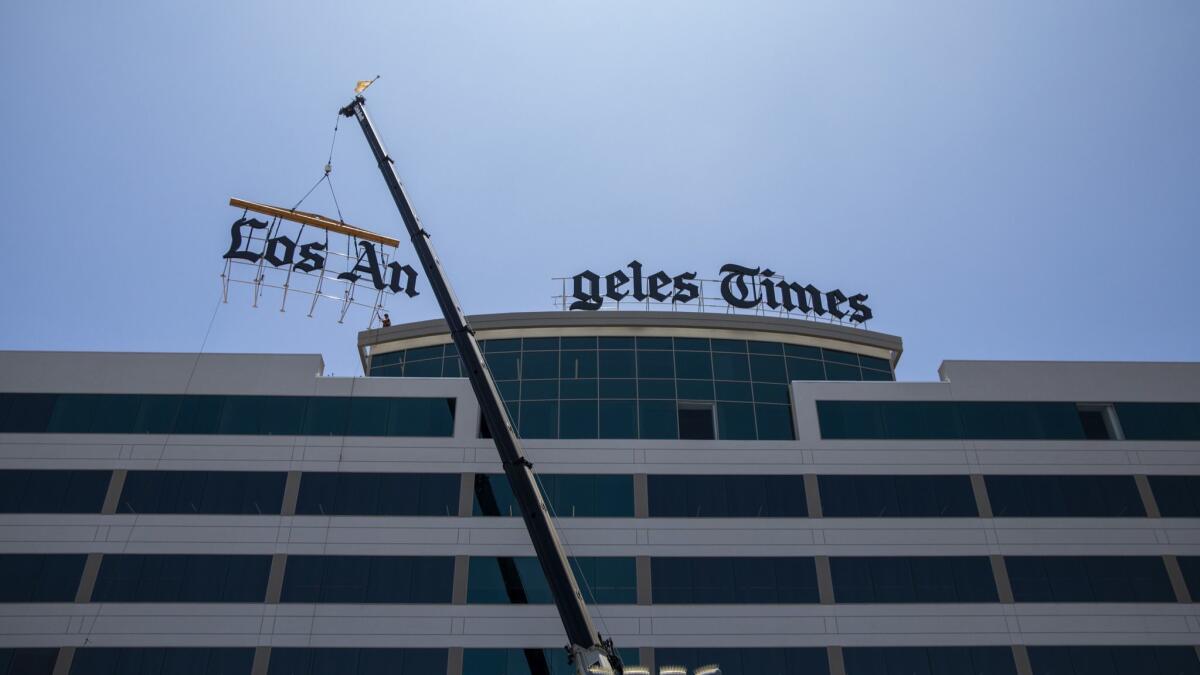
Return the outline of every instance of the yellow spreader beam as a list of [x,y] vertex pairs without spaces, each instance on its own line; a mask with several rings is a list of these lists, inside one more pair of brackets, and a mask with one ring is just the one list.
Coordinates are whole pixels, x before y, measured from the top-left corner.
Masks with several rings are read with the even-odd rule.
[[282,208],[248,201],[236,198],[230,198],[229,205],[265,215],[312,226],[388,246],[398,247],[399,240],[375,233],[338,221],[316,214]]

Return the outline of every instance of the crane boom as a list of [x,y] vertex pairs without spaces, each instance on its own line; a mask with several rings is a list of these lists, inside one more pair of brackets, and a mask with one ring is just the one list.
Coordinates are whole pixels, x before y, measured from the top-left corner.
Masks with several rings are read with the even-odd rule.
[[570,644],[568,648],[579,673],[623,673],[623,667],[610,640],[604,640],[595,629],[555,527],[552,523],[532,472],[532,465],[526,458],[491,374],[484,360],[474,333],[450,285],[439,259],[431,246],[429,233],[423,228],[412,207],[394,166],[366,110],[364,97],[356,96],[354,100],[339,111],[342,116],[357,118],[403,221],[465,367],[466,373],[499,453],[500,459],[549,587]]

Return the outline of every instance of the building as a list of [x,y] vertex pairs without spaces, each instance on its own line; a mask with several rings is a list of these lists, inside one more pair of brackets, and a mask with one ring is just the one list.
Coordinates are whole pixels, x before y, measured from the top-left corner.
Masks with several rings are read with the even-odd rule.
[[[822,323],[761,317],[659,312],[560,312],[480,316],[472,321],[545,490],[601,631],[614,637],[628,660],[657,665],[719,661],[727,674],[1200,674],[1200,427],[1200,364],[946,361],[937,382],[894,382],[899,338]],[[7,352],[0,362],[0,675],[233,674],[523,674],[540,649],[562,673],[562,630],[505,483],[471,391],[439,320],[366,331],[358,339],[366,378],[323,377],[318,356]]]

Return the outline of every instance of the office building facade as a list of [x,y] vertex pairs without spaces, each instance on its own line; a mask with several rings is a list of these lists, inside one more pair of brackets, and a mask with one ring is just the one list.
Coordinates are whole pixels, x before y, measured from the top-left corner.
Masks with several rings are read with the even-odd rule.
[[[649,665],[720,663],[727,675],[793,673],[1051,675],[1093,673],[1200,674],[1200,364],[947,361],[932,382],[895,382],[900,339],[862,329],[770,317],[636,311],[486,315],[472,318],[483,350],[547,497],[599,630],[615,640],[627,662]],[[567,672],[562,628],[457,355],[439,320],[365,331],[358,338],[365,377],[325,377],[319,356],[7,352],[0,360],[0,675],[232,674],[245,675],[390,674],[525,675],[546,661],[554,674]]]

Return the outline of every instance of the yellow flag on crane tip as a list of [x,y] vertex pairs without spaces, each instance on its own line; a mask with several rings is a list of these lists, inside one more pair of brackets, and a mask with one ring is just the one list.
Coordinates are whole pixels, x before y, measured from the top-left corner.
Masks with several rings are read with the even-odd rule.
[[359,94],[366,90],[375,80],[363,80],[357,82],[355,89],[355,94]]

